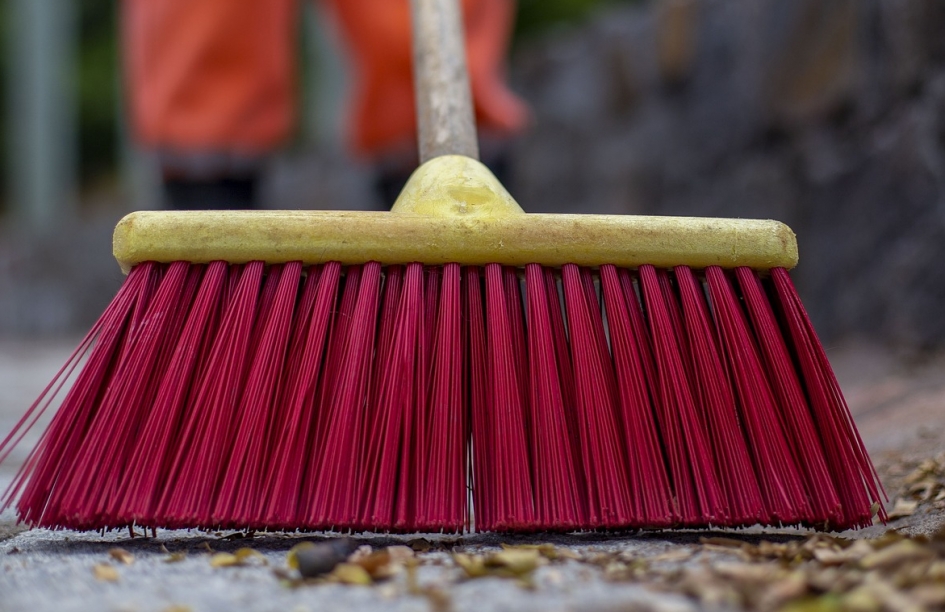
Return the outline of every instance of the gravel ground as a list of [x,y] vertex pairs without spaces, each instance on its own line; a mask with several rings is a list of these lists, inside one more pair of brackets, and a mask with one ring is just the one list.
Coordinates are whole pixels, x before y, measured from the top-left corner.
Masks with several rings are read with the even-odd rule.
[[[319,541],[319,536],[278,534],[245,538],[243,534],[161,531],[154,537],[130,537],[127,532],[104,534],[20,529],[9,511],[0,516],[0,611],[63,612],[94,610],[177,612],[234,609],[293,612],[318,609],[371,610],[381,607],[393,610],[628,610],[765,609],[766,605],[744,595],[735,598],[694,583],[710,568],[724,568],[761,554],[763,539],[782,547],[800,546],[810,535],[796,530],[744,530],[734,533],[670,532],[609,536],[560,536],[433,538],[418,543],[415,537],[362,536],[355,543],[378,549],[404,543],[431,550],[416,553],[409,570],[397,563],[395,576],[368,588],[336,583],[299,584],[285,567],[287,551],[302,541]],[[906,493],[908,476],[923,461],[945,451],[945,359],[905,362],[868,346],[851,345],[832,351],[832,358],[862,433],[893,502]],[[0,432],[9,432],[19,415],[70,353],[73,340],[41,343],[0,343]],[[452,560],[451,553],[493,556],[506,544],[525,546],[552,543],[558,559],[545,560],[512,579],[493,577],[471,580]],[[931,534],[943,525],[945,511],[930,501],[890,524],[907,534]],[[246,548],[259,552],[241,566],[214,567],[215,554]],[[0,487],[8,484],[38,430],[0,470]],[[840,535],[852,538],[877,538],[889,527],[881,525]],[[117,547],[128,552],[111,554]]]

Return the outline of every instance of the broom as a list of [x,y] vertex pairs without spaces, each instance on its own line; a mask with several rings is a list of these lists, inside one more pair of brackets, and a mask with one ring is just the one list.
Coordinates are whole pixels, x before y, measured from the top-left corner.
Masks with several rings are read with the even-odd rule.
[[88,530],[131,526],[380,531],[531,531],[798,524],[829,530],[866,526],[883,514],[880,485],[823,350],[787,273],[798,259],[794,234],[779,222],[665,217],[526,214],[477,158],[476,138],[456,0],[412,0],[421,164],[390,212],[136,212],[125,217],[115,229],[114,254],[129,277],[88,336],[0,446],[1,461],[57,397],[62,403],[3,498],[29,526]]

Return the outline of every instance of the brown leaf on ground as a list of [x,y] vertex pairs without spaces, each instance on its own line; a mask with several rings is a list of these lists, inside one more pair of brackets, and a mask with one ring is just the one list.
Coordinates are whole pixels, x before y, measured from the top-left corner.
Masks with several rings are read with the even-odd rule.
[[517,550],[536,551],[544,558],[553,561],[568,559],[576,560],[581,558],[580,554],[571,549],[563,547],[557,547],[551,543],[512,545],[501,543],[502,550]]
[[259,564],[266,566],[268,562],[262,554],[250,548],[239,548],[235,553],[216,553],[210,559],[210,566],[216,568],[242,566],[249,565],[251,561],[255,561]]
[[113,559],[125,565],[131,565],[134,561],[134,555],[125,549],[119,548],[113,548],[108,551],[109,556]]
[[486,577],[498,577],[515,579],[522,587],[533,588],[532,573],[540,566],[549,563],[537,549],[509,547],[502,550],[484,555],[475,555],[460,553],[453,553],[453,560],[464,572],[466,577],[472,579]]
[[913,515],[917,509],[919,504],[918,500],[911,500],[900,497],[896,499],[893,509],[889,512],[888,516],[890,520],[893,520]]
[[935,555],[928,547],[920,545],[915,540],[905,539],[901,541],[863,557],[860,561],[860,566],[867,570],[874,569],[884,570],[899,567],[910,562],[928,560]]
[[525,574],[531,572],[544,563],[543,555],[536,549],[507,548],[487,556],[485,560],[486,567],[503,569],[517,575]]
[[162,559],[163,563],[177,563],[183,561],[187,556],[185,552],[179,552],[170,553]]
[[369,573],[364,568],[359,565],[350,563],[341,563],[336,566],[328,576],[328,580],[350,585],[360,585],[364,586],[371,585],[373,581]]
[[414,553],[412,549],[405,546],[391,546],[378,551],[364,552],[360,549],[349,557],[348,562],[360,566],[370,575],[373,580],[383,580],[400,573],[403,569],[405,561],[414,557]]
[[651,562],[678,562],[687,560],[694,556],[695,552],[693,549],[687,548],[676,548],[647,559]]
[[100,581],[113,582],[117,582],[119,579],[119,574],[117,570],[114,566],[104,563],[100,563],[93,566],[93,574],[95,578]]

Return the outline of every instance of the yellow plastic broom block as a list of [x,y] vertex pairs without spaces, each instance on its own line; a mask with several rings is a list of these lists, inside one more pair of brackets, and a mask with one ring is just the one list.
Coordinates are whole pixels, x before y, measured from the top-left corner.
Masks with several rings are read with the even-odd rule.
[[794,268],[798,259],[796,239],[790,228],[778,221],[760,220],[618,215],[526,214],[485,166],[466,156],[447,155],[430,160],[415,171],[390,212],[308,211],[145,211],[128,214],[116,226],[113,243],[114,254],[124,272],[143,261],[205,263],[217,260],[238,263],[261,260],[271,264],[299,260],[307,264],[337,261],[346,265],[376,261],[386,264],[422,263],[436,265],[453,262],[469,265],[496,263],[515,266],[536,263],[555,267],[570,263],[593,267],[608,263],[631,269],[645,263],[664,268],[682,264],[695,268],[745,266],[761,270],[777,267]]

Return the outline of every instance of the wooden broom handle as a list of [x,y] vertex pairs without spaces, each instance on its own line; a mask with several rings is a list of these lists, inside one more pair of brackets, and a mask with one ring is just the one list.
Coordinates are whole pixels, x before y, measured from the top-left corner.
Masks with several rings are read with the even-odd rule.
[[466,60],[462,19],[458,0],[411,0],[414,82],[418,130],[419,155],[421,163],[443,155],[462,155],[478,160],[479,154],[471,92]]

